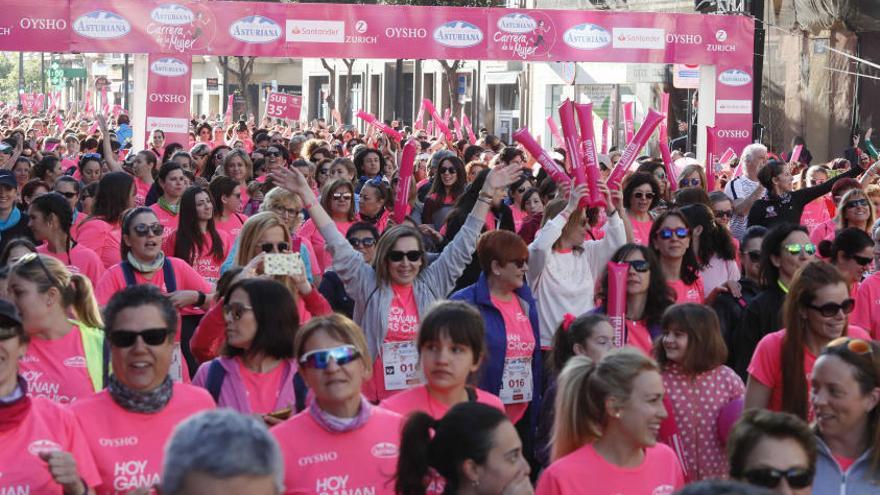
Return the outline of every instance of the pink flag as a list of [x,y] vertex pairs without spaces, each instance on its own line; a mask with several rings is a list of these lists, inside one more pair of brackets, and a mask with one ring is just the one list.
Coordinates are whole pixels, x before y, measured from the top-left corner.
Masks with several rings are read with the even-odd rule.
[[615,189],[619,188],[624,175],[635,160],[638,154],[647,142],[650,136],[659,124],[662,119],[662,115],[650,108],[649,111],[642,125],[631,141],[627,144],[622,154],[620,159],[606,181],[609,187]]
[[625,135],[627,143],[633,140],[634,132],[634,102],[627,102],[623,104],[624,121],[625,127]]
[[404,221],[408,204],[410,190],[414,169],[414,162],[419,146],[416,140],[411,139],[405,145],[402,153],[398,184],[398,189],[393,212],[393,220],[398,226]]
[[398,143],[403,139],[403,136],[397,131],[386,124],[377,120],[373,115],[361,110],[357,111],[357,117],[362,119],[370,125],[383,132]]

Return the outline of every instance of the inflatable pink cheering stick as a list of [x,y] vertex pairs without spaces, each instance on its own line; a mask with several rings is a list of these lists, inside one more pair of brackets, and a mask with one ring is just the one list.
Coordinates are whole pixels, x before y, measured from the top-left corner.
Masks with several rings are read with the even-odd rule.
[[232,119],[232,115],[234,103],[234,94],[229,94],[227,104],[225,115],[224,122],[226,126],[231,125]]
[[466,115],[462,109],[461,121],[468,135],[468,139],[471,145],[476,144],[477,140],[472,127],[471,123]]
[[607,182],[609,188],[616,189],[620,188],[620,183],[624,175],[635,160],[638,154],[646,144],[650,136],[660,123],[663,118],[661,114],[650,108],[642,125],[631,141],[627,144],[617,164],[608,177]]
[[571,181],[568,176],[553,159],[536,141],[526,128],[521,128],[513,133],[513,139],[524,147],[544,169],[550,178],[560,186]]
[[416,140],[410,139],[403,148],[399,173],[398,188],[393,213],[393,219],[396,225],[401,225],[406,216],[410,189],[414,170],[414,162],[419,146]]
[[[565,144],[567,151],[572,174],[577,185],[586,184],[586,173],[580,149],[580,139],[574,118],[574,105],[569,98],[559,107],[560,122]],[[583,197],[579,206],[584,207],[590,201],[590,197]]]
[[404,138],[399,132],[387,125],[377,120],[373,115],[361,110],[359,110],[356,115],[359,118],[363,120],[373,127],[383,132],[398,143]]
[[419,108],[419,110],[415,121],[412,127],[417,130],[420,130],[424,128],[423,118],[424,112],[424,104],[422,103]]
[[423,104],[427,112],[431,115],[436,127],[446,138],[447,142],[451,145],[453,141],[451,131],[445,123],[436,109],[430,99],[424,99]]
[[626,141],[628,142],[632,141],[634,134],[634,102],[627,102],[623,104],[625,131]]
[[601,154],[607,155],[609,150],[610,144],[610,132],[608,119],[602,119],[602,137]]
[[453,117],[452,120],[454,125],[456,140],[463,139],[465,138],[461,124],[457,118]]
[[666,142],[661,141],[659,144],[660,151],[671,192],[675,192],[678,188],[678,183],[677,174],[675,173],[674,166],[669,148]]
[[580,145],[583,158],[586,175],[587,183],[589,187],[589,199],[588,206],[593,207],[604,208],[606,205],[605,197],[599,189],[598,185],[600,177],[593,120],[592,103],[585,104],[574,104],[580,129]]
[[551,134],[557,142],[557,146],[564,145],[565,141],[560,133],[559,128],[557,124],[551,116],[547,116],[547,123],[550,129]]
[[660,112],[664,117],[660,125],[659,129],[659,141],[662,143],[668,143],[668,128],[667,124],[668,118],[669,94],[664,92],[661,96],[661,107]]
[[622,347],[626,344],[625,329],[627,274],[629,267],[629,263],[608,262],[607,266],[608,274],[608,291],[606,305],[606,314],[613,328],[613,346],[617,348]]

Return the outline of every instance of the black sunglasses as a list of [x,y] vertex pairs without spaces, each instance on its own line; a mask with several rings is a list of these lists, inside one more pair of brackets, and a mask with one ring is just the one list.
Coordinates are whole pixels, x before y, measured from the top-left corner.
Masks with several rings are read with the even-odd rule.
[[438,173],[441,174],[456,174],[457,172],[455,168],[456,167],[452,167],[445,166],[441,167],[440,166]]
[[148,237],[151,233],[155,236],[162,236],[164,232],[164,227],[160,223],[150,224],[151,225],[143,224],[137,224],[132,227],[132,232],[139,237]]
[[627,264],[634,269],[637,273],[645,273],[650,270],[650,266],[647,260],[632,260],[630,261],[626,261]]
[[352,247],[356,249],[361,247],[368,248],[373,246],[376,244],[376,240],[373,237],[360,239],[352,237],[348,239],[348,241]]
[[139,336],[146,345],[157,346],[166,342],[173,333],[164,327],[144,330],[139,332],[126,330],[114,330],[106,336],[112,346],[120,348],[127,348],[133,346]]
[[732,217],[732,213],[733,214],[732,210],[716,210],[712,212],[716,218],[722,218],[726,217],[728,218]]
[[744,254],[747,254],[750,260],[755,263],[760,261],[761,256],[761,252],[759,251],[749,251]]
[[282,156],[280,152],[276,151],[267,151],[265,154],[265,156],[270,157],[277,157]]
[[411,262],[415,262],[420,260],[422,256],[421,251],[416,250],[408,251],[404,252],[404,251],[393,250],[388,252],[387,258],[393,262],[401,262],[405,257]]
[[856,255],[848,255],[847,257],[851,259],[861,266],[866,266],[870,264],[873,260],[873,258]]
[[845,210],[847,208],[862,207],[866,207],[870,204],[869,203],[867,199],[857,199],[855,200],[847,201],[844,206]]
[[517,259],[515,260],[511,260],[507,262],[509,263],[513,263],[518,269],[522,269],[528,262],[528,259]]
[[268,242],[260,244],[260,249],[265,253],[271,253],[276,252],[280,253],[289,251],[290,244],[285,242],[280,242],[276,244],[270,243]]
[[783,478],[785,478],[789,486],[796,489],[805,488],[811,485],[814,477],[814,471],[809,469],[797,468],[788,469],[784,471],[770,468],[748,470],[744,473],[744,477],[750,484],[772,489],[776,488],[780,483]]
[[56,193],[60,194],[66,198],[68,199],[72,199],[76,197],[78,193],[74,192],[64,192],[56,191]]
[[807,305],[808,307],[817,311],[824,317],[832,317],[837,315],[841,310],[845,316],[849,314],[854,310],[855,302],[853,298],[847,298],[841,304],[831,302],[818,306],[811,304]]

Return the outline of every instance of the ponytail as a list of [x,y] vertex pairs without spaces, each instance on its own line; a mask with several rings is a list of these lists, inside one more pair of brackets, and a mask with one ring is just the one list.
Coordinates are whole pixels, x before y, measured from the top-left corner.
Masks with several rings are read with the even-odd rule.
[[395,483],[395,494],[400,495],[424,495],[426,491],[425,480],[429,471],[428,456],[429,445],[431,441],[431,430],[436,427],[436,421],[430,416],[423,412],[415,412],[409,416],[402,430]]
[[73,309],[78,321],[94,328],[103,328],[103,323],[99,309],[90,280],[86,276],[79,274],[72,274],[70,278],[70,284],[65,292],[65,303],[68,303]]

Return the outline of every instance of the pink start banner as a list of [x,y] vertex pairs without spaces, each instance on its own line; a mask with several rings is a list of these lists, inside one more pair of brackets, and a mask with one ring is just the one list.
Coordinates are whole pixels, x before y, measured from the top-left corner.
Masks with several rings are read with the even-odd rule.
[[267,98],[266,111],[266,116],[273,118],[286,119],[294,121],[299,120],[302,106],[302,97],[276,92],[270,92]]
[[191,79],[191,57],[187,56],[183,57],[167,54],[150,54],[148,61],[147,96],[146,113],[146,136],[147,140],[152,130],[160,130],[164,132],[167,143],[177,142],[187,148],[189,141],[189,131]]
[[740,149],[751,141],[754,21],[744,16],[581,10],[527,10],[521,9],[325,4],[301,4],[213,1],[129,0],[4,0],[0,29],[0,51],[28,51],[94,53],[137,53],[164,54],[184,59],[191,55],[237,55],[300,58],[317,57],[348,58],[438,59],[648,63],[715,65],[717,147]]

